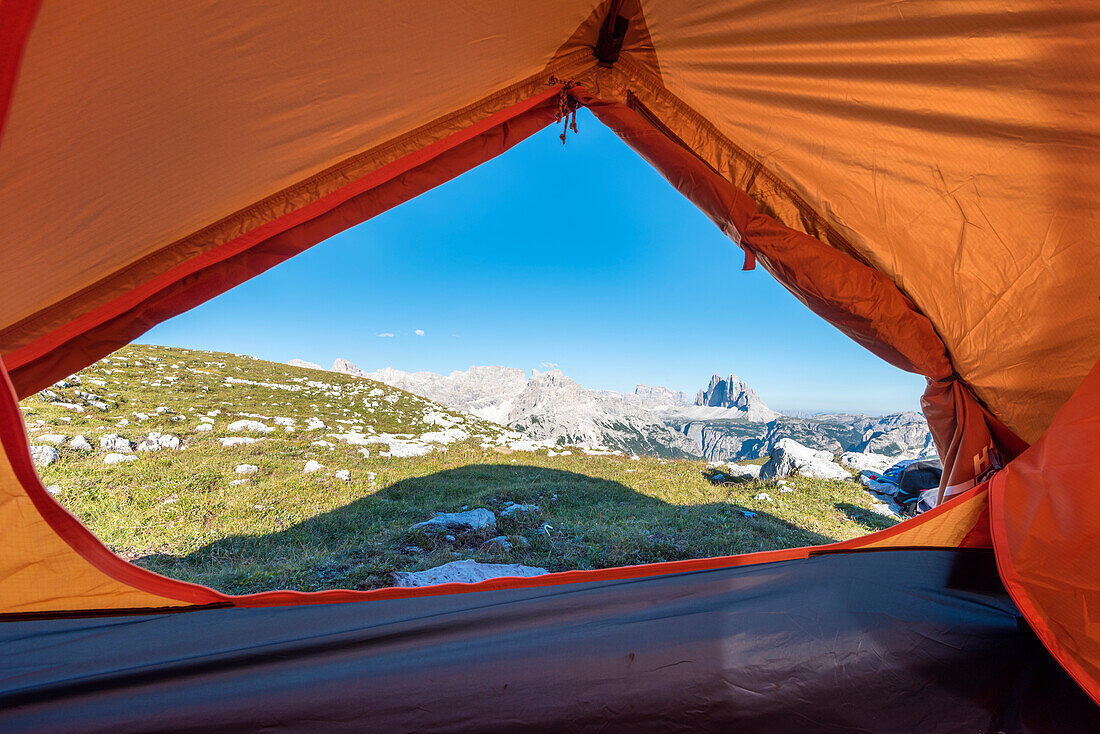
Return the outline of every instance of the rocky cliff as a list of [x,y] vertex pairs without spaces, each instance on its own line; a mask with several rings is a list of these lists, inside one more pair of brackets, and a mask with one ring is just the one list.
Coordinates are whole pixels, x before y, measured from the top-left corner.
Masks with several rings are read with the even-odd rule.
[[523,391],[516,397],[508,414],[507,425],[535,439],[556,441],[560,443],[617,449],[630,453],[675,457],[689,457],[687,442],[650,411],[627,402],[621,395],[602,393],[586,389],[556,369],[543,373],[535,372]]
[[[697,455],[714,462],[766,457],[777,442],[787,437],[813,449],[839,454],[847,451],[870,452],[904,459],[936,455],[926,422],[919,413],[907,412],[876,418],[850,414],[821,414],[796,417],[771,410],[750,386],[735,375],[713,376],[692,402],[685,393],[660,386],[638,385],[633,393],[588,390],[557,370],[533,373],[530,380],[522,369],[481,365],[444,375],[428,372],[407,373],[390,367],[367,373],[346,360],[337,359],[332,371],[369,378],[425,397],[453,409],[465,411],[525,433],[533,439],[664,456]],[[301,366],[316,366],[298,361]]]

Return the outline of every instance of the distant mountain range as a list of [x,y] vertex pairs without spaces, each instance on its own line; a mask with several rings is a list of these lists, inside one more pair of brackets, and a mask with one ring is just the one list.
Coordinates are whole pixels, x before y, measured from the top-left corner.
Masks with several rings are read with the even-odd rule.
[[[545,372],[533,370],[530,377],[522,369],[497,366],[478,366],[444,375],[428,372],[409,373],[389,367],[368,373],[345,359],[336,359],[331,371],[369,378],[425,397],[441,404],[507,426],[534,439],[673,458],[695,456],[718,462],[767,456],[774,442],[787,436],[809,447],[833,452],[864,451],[902,458],[935,456],[935,448],[923,416],[912,411],[879,417],[850,414],[822,414],[797,417],[772,411],[747,383],[732,374],[724,378],[715,374],[691,401],[685,393],[660,386],[638,385],[633,393],[588,390],[556,369]],[[324,368],[299,359],[288,364],[315,369]]]

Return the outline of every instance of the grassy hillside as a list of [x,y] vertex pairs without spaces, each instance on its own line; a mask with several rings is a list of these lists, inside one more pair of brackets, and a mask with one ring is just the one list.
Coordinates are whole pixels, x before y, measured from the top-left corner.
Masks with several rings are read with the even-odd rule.
[[[794,479],[795,492],[781,493],[771,484],[713,485],[702,476],[704,462],[587,454],[576,449],[519,450],[530,445],[501,427],[370,380],[272,363],[243,356],[150,346],[133,346],[122,350],[21,404],[33,445],[56,446],[58,457],[39,472],[56,497],[117,553],[159,573],[237,593],[276,589],[374,588],[392,585],[392,571],[425,569],[461,558],[542,566],[551,570],[586,569],[800,546],[850,538],[889,526],[893,521],[871,512],[871,499],[856,483]],[[513,548],[482,547],[487,535],[469,534],[452,539],[407,529],[437,512],[487,507],[498,514],[509,503],[539,505],[539,511],[499,522],[499,534],[508,536]],[[106,465],[100,438],[116,434],[138,446],[152,431],[180,439],[180,448],[133,452],[134,459]],[[230,431],[230,425],[243,419],[263,424],[267,431]],[[93,450],[72,447],[76,435],[85,435]],[[254,438],[253,442],[224,447],[222,438]],[[324,466],[314,473],[303,473],[309,460]],[[255,466],[255,473],[239,474],[238,465]],[[766,491],[771,501],[751,499]]]

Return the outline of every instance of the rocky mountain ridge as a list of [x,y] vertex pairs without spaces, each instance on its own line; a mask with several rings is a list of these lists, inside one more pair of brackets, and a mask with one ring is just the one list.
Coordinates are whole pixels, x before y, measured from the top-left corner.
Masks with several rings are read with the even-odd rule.
[[[725,377],[715,374],[691,401],[685,393],[660,386],[638,385],[632,394],[586,389],[556,369],[543,373],[533,369],[530,379],[522,369],[499,366],[478,366],[444,375],[424,371],[411,373],[389,368],[368,372],[343,359],[336,360],[331,371],[364,377],[411,392],[452,408],[507,426],[536,440],[669,457],[696,456],[715,461],[761,458],[781,439],[790,438],[811,448],[839,454],[848,451],[873,452],[901,458],[920,458],[936,455],[924,416],[911,411],[874,418],[851,414],[826,414],[797,417],[772,411],[747,383],[732,373]],[[316,368],[314,364],[295,359],[296,366]]]

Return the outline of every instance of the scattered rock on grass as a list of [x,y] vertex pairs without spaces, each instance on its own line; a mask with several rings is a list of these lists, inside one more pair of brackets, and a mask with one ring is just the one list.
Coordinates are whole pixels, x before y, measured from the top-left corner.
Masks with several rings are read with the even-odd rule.
[[477,530],[495,529],[497,525],[495,513],[482,507],[470,511],[455,513],[439,513],[429,520],[411,525],[409,530],[448,531],[465,532]]
[[478,548],[482,552],[492,553],[497,552],[503,552],[511,550],[512,544],[506,536],[497,536],[486,541]]
[[532,504],[513,504],[504,508],[501,512],[501,517],[508,518],[514,518],[519,515],[523,515],[531,513],[536,513],[540,511],[540,506]]
[[140,443],[137,448],[138,451],[157,451],[164,449],[179,450],[181,443],[179,438],[170,434],[162,434],[158,432],[150,432],[145,440]]
[[70,440],[69,445],[73,449],[81,451],[94,451],[93,447],[83,435],[79,435]]
[[52,446],[31,446],[30,449],[34,464],[39,468],[44,468],[50,465],[58,458],[59,452]]
[[771,450],[769,460],[760,470],[760,479],[770,479],[784,477],[796,473],[802,476],[823,479],[842,480],[851,479],[851,475],[843,468],[832,461],[832,453],[811,449],[789,438],[783,438],[776,442]]
[[103,463],[109,465],[130,462],[134,461],[137,457],[132,454],[112,453],[107,453],[103,459]]
[[256,443],[259,439],[248,437],[229,437],[219,439],[221,446],[226,447],[231,447],[239,445],[247,445]]
[[339,470],[334,473],[335,478],[345,482],[350,480],[350,470]]
[[416,587],[447,583],[475,583],[489,579],[504,577],[530,577],[543,575],[549,573],[547,569],[516,564],[485,564],[470,560],[460,560],[451,562],[435,568],[416,572],[397,572],[393,573],[395,586],[402,587]]
[[243,432],[262,433],[266,434],[271,432],[275,429],[259,421],[245,419],[247,420],[239,420],[231,423],[227,426],[227,430],[231,432]]
[[310,460],[306,462],[304,467],[303,472],[308,474],[317,472],[324,468],[324,466],[318,462],[314,460]]
[[129,454],[133,451],[131,442],[127,439],[116,434],[108,434],[100,437],[99,444],[101,449],[109,452]]
[[712,482],[719,483],[723,483],[732,482],[736,483],[752,481],[760,478],[761,465],[741,465],[731,462],[726,464],[710,465],[707,468],[707,472],[717,470],[717,473],[709,477]]
[[235,468],[235,472],[238,474],[252,474],[258,472],[258,466],[254,465],[246,464],[238,464]]

